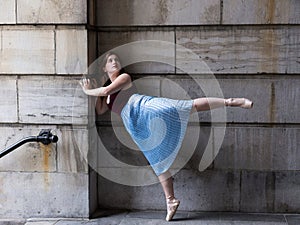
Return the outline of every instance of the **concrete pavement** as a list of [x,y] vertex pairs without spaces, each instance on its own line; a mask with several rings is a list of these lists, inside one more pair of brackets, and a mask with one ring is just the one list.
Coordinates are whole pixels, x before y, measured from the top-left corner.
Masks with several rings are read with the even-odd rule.
[[59,219],[50,218],[52,219],[39,218],[23,220],[0,220],[0,225],[168,225],[172,224],[181,225],[300,225],[300,214],[262,214],[240,213],[230,213],[208,212],[178,212],[173,221],[167,222],[164,220],[165,216],[165,212],[147,211],[130,212],[122,211],[106,211],[98,214],[98,218],[88,220],[86,219],[63,218]]

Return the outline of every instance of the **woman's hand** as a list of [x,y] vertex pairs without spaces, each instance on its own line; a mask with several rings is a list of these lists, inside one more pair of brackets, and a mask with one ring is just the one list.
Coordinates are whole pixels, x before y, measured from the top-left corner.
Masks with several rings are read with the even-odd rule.
[[84,77],[84,78],[79,81],[80,84],[85,94],[86,93],[87,95],[86,91],[93,88],[93,87],[91,83],[90,79],[88,79]]

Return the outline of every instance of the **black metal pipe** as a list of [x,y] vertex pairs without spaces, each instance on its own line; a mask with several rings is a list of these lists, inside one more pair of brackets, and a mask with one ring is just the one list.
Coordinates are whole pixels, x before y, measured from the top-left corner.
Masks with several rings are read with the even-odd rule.
[[47,145],[51,143],[55,143],[58,141],[58,137],[57,136],[52,134],[50,129],[45,129],[47,130],[41,130],[41,131],[38,136],[30,136],[22,139],[18,142],[1,151],[0,154],[0,158],[8,154],[17,148],[21,146],[26,143],[31,142],[40,142],[44,144],[45,145]]

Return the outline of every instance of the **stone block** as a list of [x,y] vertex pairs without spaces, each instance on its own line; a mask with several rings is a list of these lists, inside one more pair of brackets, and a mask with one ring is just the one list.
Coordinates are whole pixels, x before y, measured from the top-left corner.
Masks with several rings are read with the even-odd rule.
[[1,9],[0,10],[0,24],[15,24],[16,22],[16,9],[15,11],[16,5],[16,1],[14,1],[0,0]]
[[282,75],[282,77],[265,78],[261,76],[261,80],[259,77],[244,77],[233,79],[219,79],[220,85],[223,91],[225,97],[245,97],[251,99],[254,103],[252,110],[248,110],[233,108],[227,108],[227,122],[241,122],[264,123],[300,123],[299,105],[295,103],[300,96],[299,88],[300,80],[295,77]]
[[2,76],[0,79],[0,87],[1,85],[0,94],[0,104],[2,109],[2,113],[0,115],[0,121],[5,123],[7,122],[11,123],[16,122],[18,121],[17,108],[17,92],[16,77],[14,76],[10,77]]
[[38,77],[28,76],[26,77],[21,77],[18,82],[19,98],[19,117],[21,123],[63,124],[87,124],[88,114],[88,103],[86,95],[82,91],[77,79],[62,77]]
[[254,27],[247,29],[240,27],[223,27],[222,29],[213,27],[202,29],[197,27],[193,28],[184,28],[176,30],[176,43],[191,51],[199,57],[193,58],[179,58],[182,53],[177,51],[176,65],[182,70],[187,71],[193,74],[204,73],[195,69],[193,63],[205,62],[213,73],[224,74],[239,74],[250,73],[254,74],[271,73],[280,73],[284,74],[291,73],[298,73],[300,68],[299,59],[299,28],[294,26],[292,27],[287,26],[279,28]]
[[[89,145],[88,140],[88,131],[83,127],[71,127],[67,126],[61,127],[56,127],[48,124],[47,129],[52,129],[52,133],[58,136],[59,141],[55,144],[49,145],[44,145],[40,143],[32,142],[27,143],[19,147],[19,148],[8,154],[0,162],[0,171],[45,172],[69,172],[73,173],[84,172],[88,173],[88,157],[88,149]],[[26,137],[33,136],[37,136],[42,129],[46,128],[42,126],[25,126],[23,127],[2,127],[0,131],[3,137],[4,137],[0,144],[2,149],[4,149],[16,143]]]
[[165,209],[165,198],[162,191],[160,184],[158,183],[149,186],[133,187],[120,184],[110,181],[99,176],[98,185],[99,208],[110,208],[129,209],[133,209],[146,210],[153,209],[157,210],[161,209]]
[[[97,8],[98,15],[97,16],[97,25],[102,26],[130,26],[165,25],[186,25],[219,24],[220,20],[220,2],[217,0],[202,0],[204,1],[192,0],[176,1],[168,0],[164,1],[148,0],[133,0],[120,1],[114,0],[112,1],[98,1]],[[111,13],[114,13],[115,16],[111,18]]]
[[65,172],[78,173],[83,172],[88,173],[88,149],[90,144],[88,141],[88,130],[84,127],[79,127],[74,126],[70,127],[63,127],[56,131],[59,138],[59,142],[57,144],[57,166],[58,172]]
[[59,74],[82,74],[87,72],[87,31],[83,29],[72,29],[68,30],[56,30],[56,72]]
[[299,211],[299,198],[296,196],[299,196],[299,173],[294,171],[274,172],[250,171],[245,171],[242,173],[241,194],[241,211],[254,212],[267,212],[288,213],[286,212],[294,213]]
[[300,130],[296,128],[278,128],[248,127],[227,127],[225,138],[219,153],[215,160],[214,165],[215,169],[233,169],[238,170],[242,169],[262,171],[280,171],[278,170],[288,171],[299,170],[299,164],[297,163],[300,159],[300,154],[298,150],[300,136]]
[[253,171],[243,171],[241,176],[241,211],[246,212],[271,212],[274,210],[275,196],[275,183],[276,181],[275,174],[271,172]]
[[[97,146],[99,167],[104,167],[111,168],[118,167],[137,166],[141,167],[149,165],[143,154],[133,142],[131,138],[124,128],[124,133],[120,133],[120,131],[115,129],[121,129],[117,127],[98,127],[99,140],[101,141],[103,147]],[[109,160],[106,156],[105,151],[109,153],[116,161]],[[120,160],[123,164],[119,164]]]
[[42,29],[38,30],[2,30],[2,42],[0,55],[1,57],[0,65],[1,69],[0,74],[37,74],[41,73],[46,74],[54,74],[54,34],[53,30],[46,30]]
[[[220,171],[207,171],[199,174],[189,170],[182,170],[175,176],[174,187],[176,195],[181,201],[180,210],[189,211],[239,211],[239,199],[240,195],[239,190],[239,182],[240,178],[239,173]],[[148,186],[138,187],[133,187],[125,186],[111,182],[99,177],[99,203],[101,207],[107,207],[133,209],[165,210],[165,198],[160,184],[156,184]],[[128,193],[125,195],[121,193]]]
[[[57,155],[56,150],[56,144],[44,145],[41,143],[33,142],[29,142],[19,147],[12,152],[4,156],[0,161],[0,171],[31,172],[55,172],[57,164],[56,163],[56,159]],[[0,131],[1,135],[0,145],[3,150],[11,146],[25,138],[32,136],[37,136],[44,127],[32,126],[26,126],[22,127],[1,127]],[[55,127],[51,126],[47,126],[47,129],[55,129]]]
[[57,217],[61,218],[66,217],[73,218],[88,218],[89,214],[88,195],[88,175],[84,173],[74,173],[70,174],[66,173],[24,173],[4,172],[0,172],[0,217],[4,219],[7,218],[25,218],[32,217],[53,218]]
[[[182,200],[181,209],[187,211],[239,211],[240,187],[240,177],[239,173],[232,172],[226,171],[211,171],[209,170],[199,173],[187,170],[183,170],[175,176],[175,188],[178,198]],[[188,192],[185,190],[189,190]]]
[[271,122],[290,123],[300,123],[300,107],[297,100],[300,96],[300,79],[293,77],[287,77],[287,79],[280,80],[280,79],[274,81],[270,83],[270,87],[271,101],[269,105],[269,117]]
[[275,207],[275,212],[281,212],[285,213],[287,212],[294,213],[298,213],[300,210],[300,201],[299,197],[300,191],[299,187],[300,185],[300,175],[299,170],[295,171],[286,171],[280,172],[276,174],[276,189],[275,202],[274,209]]
[[299,24],[300,22],[299,11],[300,13],[300,6],[299,1],[295,0],[285,0],[287,1],[275,0],[271,1],[267,0],[252,0],[248,1],[238,0],[223,0],[223,19],[222,24]]
[[288,215],[287,214],[286,219],[289,225],[297,225],[298,224],[300,220],[300,216],[296,214],[297,215]]
[[20,25],[22,23],[31,24],[69,24],[85,24],[87,21],[87,2],[83,0],[64,0],[60,1],[52,0],[17,0],[17,10],[18,14],[17,17],[17,21]]
[[[175,71],[174,67],[175,63],[175,47],[171,46],[167,48],[165,42],[171,44],[175,42],[174,37],[174,32],[166,30],[158,31],[147,31],[139,30],[141,31],[113,32],[114,31],[107,32],[99,32],[98,39],[98,47],[99,51],[98,55],[104,55],[107,51],[111,51],[119,54],[120,60],[122,64],[125,68],[126,72],[133,73],[141,74],[150,73],[150,74],[157,73],[174,73]],[[162,41],[161,43],[157,43],[153,45],[146,43],[150,40]],[[150,58],[156,61],[151,61],[147,59]]]

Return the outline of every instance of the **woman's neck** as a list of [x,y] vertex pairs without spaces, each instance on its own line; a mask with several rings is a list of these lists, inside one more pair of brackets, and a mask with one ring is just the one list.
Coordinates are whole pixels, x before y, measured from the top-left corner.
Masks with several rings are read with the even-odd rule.
[[119,75],[119,71],[116,72],[111,74],[109,74],[109,77],[112,83]]

